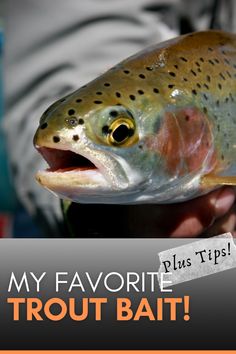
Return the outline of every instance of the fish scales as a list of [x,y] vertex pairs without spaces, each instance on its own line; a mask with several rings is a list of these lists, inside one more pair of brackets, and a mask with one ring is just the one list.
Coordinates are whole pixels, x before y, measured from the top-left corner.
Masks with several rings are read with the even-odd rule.
[[59,196],[76,202],[95,203],[133,204],[138,203],[171,203],[190,199],[206,193],[222,184],[236,184],[236,145],[235,141],[236,109],[236,35],[219,31],[206,31],[184,35],[148,48],[116,65],[107,72],[78,90],[54,103],[43,115],[33,143],[51,167],[45,171],[39,171],[36,177],[39,183]]

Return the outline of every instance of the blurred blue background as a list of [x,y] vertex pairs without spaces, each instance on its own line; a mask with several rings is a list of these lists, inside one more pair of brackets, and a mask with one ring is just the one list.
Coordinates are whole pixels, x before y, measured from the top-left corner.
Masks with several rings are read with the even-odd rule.
[[17,237],[42,237],[42,234],[31,218],[18,201],[16,195],[14,188],[7,157],[7,151],[6,140],[4,136],[3,125],[2,127],[4,112],[4,89],[3,85],[4,67],[3,59],[4,43],[4,32],[2,23],[0,18],[0,236]]
[[16,205],[16,200],[14,190],[10,176],[9,169],[6,156],[7,155],[6,148],[6,143],[4,137],[2,126],[4,106],[3,91],[3,49],[4,41],[3,30],[0,21],[0,212],[4,211],[5,212],[11,212],[15,209]]

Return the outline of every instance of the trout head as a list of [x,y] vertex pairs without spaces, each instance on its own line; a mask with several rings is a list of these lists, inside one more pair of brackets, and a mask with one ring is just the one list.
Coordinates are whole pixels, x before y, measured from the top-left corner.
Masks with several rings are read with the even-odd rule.
[[[216,168],[216,153],[214,145],[212,121],[209,117],[209,111],[214,109],[214,92],[210,90],[213,85],[217,87],[217,95],[221,97],[222,88],[214,84],[213,68],[221,72],[218,62],[218,38],[221,34],[212,32],[196,34],[196,40],[190,36],[181,37],[147,50],[122,62],[89,84],[53,104],[43,115],[34,139],[35,146],[49,164],[49,168],[38,172],[36,177],[39,183],[62,198],[69,199],[76,202],[93,203],[113,203],[118,204],[174,202],[192,198],[199,193],[200,177]],[[199,36],[203,45],[199,54]],[[208,36],[214,45],[209,49]],[[211,55],[215,60],[215,66],[212,65]]]
[[122,103],[122,99],[113,101],[103,93],[103,97],[94,97],[90,108],[87,104],[85,89],[80,90],[68,97],[57,102],[50,107],[42,117],[34,139],[35,146],[50,166],[46,170],[37,172],[36,178],[39,183],[62,198],[77,202],[96,203],[131,203],[136,201],[143,192],[150,185],[154,169],[159,163],[159,158],[157,154],[148,150],[148,144],[146,144],[147,129],[152,130],[150,123],[146,127],[141,111]]

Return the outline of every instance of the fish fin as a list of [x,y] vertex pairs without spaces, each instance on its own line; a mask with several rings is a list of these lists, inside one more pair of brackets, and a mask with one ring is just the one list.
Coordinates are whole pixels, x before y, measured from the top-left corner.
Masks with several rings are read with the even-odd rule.
[[212,187],[222,185],[227,185],[236,186],[236,176],[219,176],[211,174],[206,175],[202,176],[201,181],[201,185],[204,187]]
[[66,214],[68,211],[68,210],[72,203],[71,201],[67,200],[63,199],[65,200],[61,200],[61,206],[63,214],[66,215]]
[[61,200],[61,208],[64,219],[65,225],[69,234],[69,236],[74,238],[76,236],[73,230],[72,226],[70,222],[69,213],[69,211],[73,203],[71,201],[67,200]]

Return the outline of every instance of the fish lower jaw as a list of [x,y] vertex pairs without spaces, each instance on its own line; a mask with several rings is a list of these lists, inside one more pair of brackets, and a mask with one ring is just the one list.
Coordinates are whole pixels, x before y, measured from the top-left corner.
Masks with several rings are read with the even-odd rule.
[[73,169],[68,168],[67,170],[63,170],[63,172],[59,170],[55,171],[46,170],[40,171],[35,176],[38,183],[61,198],[68,199],[75,201],[79,201],[81,196],[86,195],[90,195],[99,192],[101,193],[109,191],[112,189],[107,180],[103,175],[98,169],[88,169],[84,170],[79,168]]

